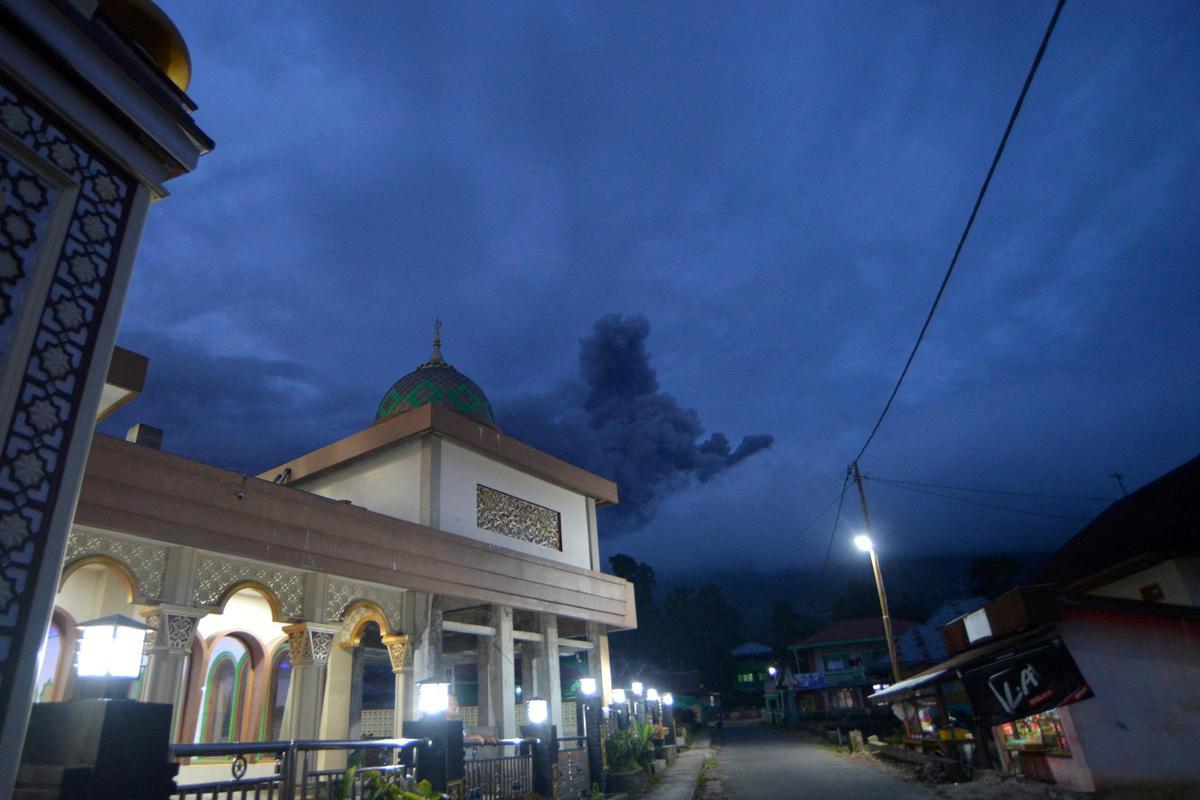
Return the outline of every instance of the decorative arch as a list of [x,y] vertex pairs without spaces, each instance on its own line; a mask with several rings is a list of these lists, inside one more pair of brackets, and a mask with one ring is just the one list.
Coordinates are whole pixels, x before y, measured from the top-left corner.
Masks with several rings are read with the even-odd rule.
[[359,598],[347,605],[341,616],[341,628],[337,637],[337,646],[347,649],[356,647],[360,644],[364,630],[369,623],[374,622],[379,628],[381,635],[388,635],[392,632],[386,613],[379,604],[373,601]]
[[220,593],[215,604],[211,606],[215,613],[224,613],[228,601],[237,593],[245,589],[251,590],[261,595],[266,601],[271,611],[272,619],[276,622],[287,622],[288,618],[284,614],[280,600],[272,589],[261,582],[249,579],[245,579],[231,584]]
[[76,572],[82,568],[91,565],[101,565],[115,573],[125,586],[126,590],[126,602],[131,603],[139,596],[137,580],[132,569],[121,560],[105,554],[88,554],[76,559],[63,567],[57,590],[61,592],[67,580]]

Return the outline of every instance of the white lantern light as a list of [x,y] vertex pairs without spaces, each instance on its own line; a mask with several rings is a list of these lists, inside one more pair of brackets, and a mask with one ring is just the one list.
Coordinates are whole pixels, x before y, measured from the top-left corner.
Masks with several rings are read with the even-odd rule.
[[873,548],[873,543],[869,536],[862,534],[855,536],[854,543],[862,552],[870,552]]
[[449,706],[449,684],[430,681],[419,683],[418,694],[418,710],[424,715],[431,716],[445,713]]
[[78,650],[77,673],[81,677],[137,678],[141,670],[142,657],[148,626],[138,621],[122,615],[111,615],[77,625],[83,631]]
[[662,695],[662,703],[666,706],[673,706],[673,697],[672,693],[668,692]]
[[545,699],[537,698],[532,698],[526,702],[526,717],[529,722],[533,724],[542,724],[548,719],[548,704]]
[[653,702],[659,700],[659,694],[657,688],[649,688],[646,693],[646,700]]
[[768,668],[768,672],[771,677],[775,677],[778,671],[775,666],[771,666]]
[[631,690],[633,694],[640,697],[643,693],[644,686],[642,682],[638,681],[634,681],[631,685]]
[[593,678],[585,677],[580,679],[579,689],[580,693],[587,696],[591,696],[595,694],[597,687],[597,681]]
[[622,688],[614,688],[612,691],[612,699],[615,704],[624,704],[626,701],[626,691]]

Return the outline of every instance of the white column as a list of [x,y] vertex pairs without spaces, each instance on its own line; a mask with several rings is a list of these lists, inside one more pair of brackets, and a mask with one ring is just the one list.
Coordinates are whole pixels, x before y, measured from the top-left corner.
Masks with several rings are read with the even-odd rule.
[[340,626],[304,622],[286,626],[282,629],[288,636],[292,674],[286,704],[283,737],[290,739],[312,739],[318,737],[319,732],[327,665],[334,638]]
[[517,733],[515,706],[515,685],[513,627],[513,611],[510,606],[492,606],[492,623],[496,629],[496,636],[489,641],[485,639],[481,642],[481,648],[489,647],[488,665],[489,669],[489,723],[495,727],[502,738],[516,737]]
[[172,704],[170,736],[173,741],[179,738],[180,716],[183,710],[187,667],[198,619],[208,614],[207,610],[163,604],[139,609],[149,628],[146,644],[147,664],[142,678],[139,699],[144,702]]
[[612,680],[609,656],[608,637],[603,626],[595,623],[587,623],[587,638],[594,645],[588,653],[589,675],[597,680],[599,692],[605,706],[611,704]]
[[538,624],[543,640],[538,649],[537,655],[538,691],[548,702],[551,722],[559,728],[559,734],[564,736],[562,716],[562,702],[557,617],[554,613],[539,614]]

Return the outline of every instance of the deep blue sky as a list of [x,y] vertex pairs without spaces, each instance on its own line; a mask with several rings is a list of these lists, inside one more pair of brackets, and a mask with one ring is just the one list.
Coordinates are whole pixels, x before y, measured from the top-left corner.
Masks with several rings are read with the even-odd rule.
[[[831,514],[798,539],[797,531],[829,503],[889,392],[936,289],[1053,7],[1053,3],[436,3],[266,3],[162,1],[192,48],[197,119],[218,145],[150,214],[119,342],[152,358],[146,394],[103,428],[117,434],[138,420],[166,428],[166,449],[253,473],[366,427],[389,384],[427,358],[433,318],[443,318],[446,358],[487,390],[502,428],[558,453],[647,478],[640,529],[626,517],[609,519],[604,552],[627,551],[662,570],[709,565],[801,566],[822,560]],[[908,480],[1114,498],[1116,469],[1132,489],[1200,452],[1200,14],[1191,0],[1145,4],[1068,2],[960,265],[897,404],[861,465],[868,474]],[[1051,549],[1082,524],[975,508],[878,485],[868,486],[883,552]],[[580,373],[581,341],[609,314],[605,352],[646,385],[630,427],[620,430],[623,411],[598,422],[588,403],[598,384]],[[771,447],[707,471],[698,446],[719,430],[735,449],[744,435],[773,435]],[[1086,519],[1106,503],[980,497]],[[854,560],[845,536],[834,545],[835,561]]]

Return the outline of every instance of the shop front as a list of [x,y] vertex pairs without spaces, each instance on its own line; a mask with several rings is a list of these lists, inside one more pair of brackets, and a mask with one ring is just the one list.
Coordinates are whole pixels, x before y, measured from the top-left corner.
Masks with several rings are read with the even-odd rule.
[[1016,648],[1012,651],[962,671],[962,682],[978,719],[990,727],[1004,768],[1011,773],[1049,783],[1075,784],[1080,769],[1071,762],[1080,749],[1069,721],[1068,706],[1094,695],[1060,636],[1053,635]]
[[1008,772],[1051,783],[1076,784],[1077,766],[1068,762],[1080,750],[1066,707],[1093,695],[1064,643],[1050,625],[1021,635],[969,649],[928,670],[870,696],[873,702],[890,704],[894,714],[906,724],[906,745],[930,753],[938,753],[978,766],[1000,766]]

